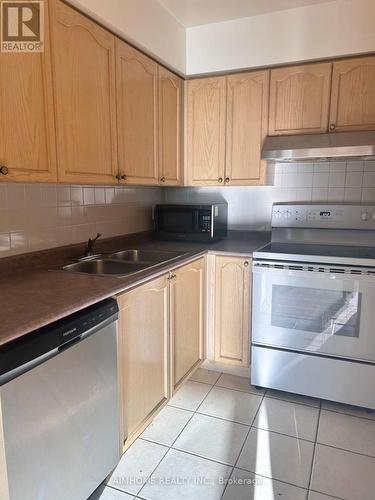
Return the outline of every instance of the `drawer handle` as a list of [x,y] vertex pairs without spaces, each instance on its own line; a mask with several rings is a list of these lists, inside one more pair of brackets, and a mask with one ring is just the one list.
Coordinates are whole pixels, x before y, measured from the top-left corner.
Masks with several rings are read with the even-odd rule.
[[332,131],[335,130],[336,126],[335,124],[331,124],[330,126],[330,130]]
[[160,178],[161,183],[162,182],[165,182],[165,177],[164,176]]
[[127,175],[125,174],[121,174],[120,177],[121,180],[127,180]]
[[223,182],[223,178],[221,177],[219,177],[218,180],[219,183],[222,183]]
[[2,175],[6,175],[10,172],[9,171],[8,167],[4,166],[0,166],[0,172]]
[[228,177],[225,178],[225,183],[229,183],[230,182],[230,178]]

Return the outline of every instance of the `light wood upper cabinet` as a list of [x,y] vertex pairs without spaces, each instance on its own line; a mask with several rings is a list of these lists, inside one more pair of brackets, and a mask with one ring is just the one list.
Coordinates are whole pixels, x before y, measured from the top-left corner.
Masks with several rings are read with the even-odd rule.
[[0,66],[1,70],[0,87],[0,166],[6,167],[0,175],[0,181],[8,181],[53,182],[57,180],[56,165],[55,137],[51,69],[51,57],[49,31],[48,3],[45,3],[45,51],[40,53],[0,53]]
[[345,60],[334,62],[333,67],[330,120],[330,131],[337,131],[364,130],[371,130],[375,129],[375,56],[360,58]]
[[246,367],[249,365],[249,358],[250,342],[249,338],[250,324],[250,286],[251,260],[246,258],[221,256],[216,256],[215,269],[215,341],[214,339],[215,360],[229,364]]
[[174,390],[190,373],[202,359],[203,325],[204,289],[203,291],[204,281],[203,273],[204,267],[204,259],[202,258],[176,270],[172,273],[171,284],[171,328],[172,346],[171,350],[172,372],[172,390]]
[[326,132],[328,128],[328,123],[332,64],[328,63],[314,64],[280,68],[271,70],[270,97],[269,122],[269,135],[300,134]]
[[56,111],[57,149],[59,180],[63,182],[82,183],[99,183],[103,184],[116,182],[117,165],[115,88],[115,57],[114,36],[92,21],[61,2],[56,2],[53,28],[54,74],[54,84]]
[[119,359],[120,381],[120,394],[122,413],[122,441],[133,436],[152,415],[169,398],[169,280],[167,274],[137,288],[118,296],[118,302],[120,311],[119,328]]
[[158,83],[158,66],[155,62],[131,47],[123,41],[116,39],[116,79],[117,101],[117,119],[119,166],[120,174],[127,176],[122,180],[127,184],[158,184],[158,144],[157,129]]
[[166,69],[159,65],[159,180],[161,185],[181,185],[181,162],[182,122],[182,108],[183,80]]
[[217,185],[224,184],[225,168],[225,137],[226,115],[226,77],[214,77],[187,81],[187,132],[186,136],[187,144],[186,162],[187,172],[187,184],[192,185]]
[[266,164],[260,158],[262,145],[268,129],[269,71],[260,71],[228,76],[227,81],[227,115],[225,183],[231,185],[251,185],[264,183]]

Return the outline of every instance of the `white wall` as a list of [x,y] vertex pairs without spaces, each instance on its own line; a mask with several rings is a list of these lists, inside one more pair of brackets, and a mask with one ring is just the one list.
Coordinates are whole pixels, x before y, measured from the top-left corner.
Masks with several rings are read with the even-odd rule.
[[189,75],[264,66],[329,57],[375,51],[375,0],[335,0],[329,3],[325,3],[230,21],[187,28],[187,71]]
[[173,69],[183,74],[186,70],[186,37],[185,28],[165,9],[155,0],[67,0],[73,5],[127,40]]

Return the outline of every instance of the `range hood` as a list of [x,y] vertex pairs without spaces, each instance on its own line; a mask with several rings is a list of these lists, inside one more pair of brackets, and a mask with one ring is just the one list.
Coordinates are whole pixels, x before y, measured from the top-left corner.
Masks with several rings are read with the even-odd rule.
[[339,160],[352,158],[369,159],[375,159],[375,131],[350,132],[280,136],[269,136],[265,139],[261,155],[262,159],[270,161],[280,161],[285,162],[333,159]]

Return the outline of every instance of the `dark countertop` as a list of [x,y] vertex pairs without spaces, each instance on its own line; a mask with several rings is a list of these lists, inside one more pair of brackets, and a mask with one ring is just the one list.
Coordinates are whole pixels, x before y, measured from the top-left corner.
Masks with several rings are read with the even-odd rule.
[[[176,242],[163,242],[143,237],[137,242],[136,238],[119,241],[111,245],[110,251],[121,250],[129,248],[148,248],[188,252],[184,256],[171,262],[150,268],[131,276],[122,278],[76,274],[57,270],[58,265],[70,263],[67,255],[72,255],[72,251],[65,250],[63,263],[61,260],[63,255],[55,256],[56,262],[51,257],[52,251],[38,252],[37,256],[30,256],[30,262],[33,261],[32,271],[27,271],[20,266],[14,265],[15,258],[8,258],[8,268],[13,266],[17,272],[0,277],[0,294],[2,318],[0,334],[0,346],[75,312],[104,299],[118,294],[165,273],[209,252],[251,256],[254,250],[264,245],[270,240],[269,233],[261,232],[230,231],[227,239],[211,244]],[[41,259],[44,255],[46,263],[45,267],[35,264],[37,258]],[[27,256],[21,256],[23,267],[27,262]],[[6,259],[0,259],[0,267],[2,263]]]

